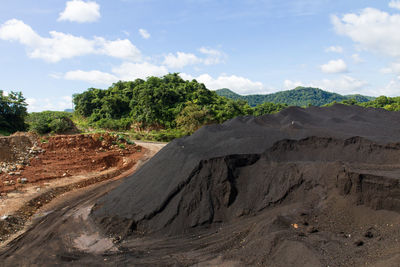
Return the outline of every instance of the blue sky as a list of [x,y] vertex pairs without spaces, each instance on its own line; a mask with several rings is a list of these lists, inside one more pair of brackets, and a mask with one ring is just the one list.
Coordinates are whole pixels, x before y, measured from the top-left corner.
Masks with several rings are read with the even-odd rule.
[[120,80],[132,80],[154,75],[161,76],[169,72],[180,72],[184,79],[197,79],[211,89],[227,87],[240,94],[269,93],[293,88],[300,85],[317,87],[342,94],[358,93],[376,96],[383,95],[400,96],[400,0],[377,1],[359,0],[297,0],[282,1],[276,0],[97,0],[36,0],[2,0],[0,11],[0,89],[7,91],[22,91],[29,104],[29,111],[60,110],[71,107],[71,94],[82,92],[90,87],[107,88],[114,82]]

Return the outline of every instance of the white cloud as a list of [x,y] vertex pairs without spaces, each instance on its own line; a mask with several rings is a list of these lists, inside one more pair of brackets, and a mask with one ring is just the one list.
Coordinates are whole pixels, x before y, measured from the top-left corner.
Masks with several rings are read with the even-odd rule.
[[201,61],[206,65],[211,65],[218,64],[224,62],[224,60],[226,56],[225,54],[218,50],[204,47],[202,47],[199,49],[200,53],[201,53],[208,56]]
[[206,57],[199,57],[192,53],[177,52],[176,55],[171,53],[170,53],[164,57],[163,64],[171,68],[182,68],[189,65],[194,65],[198,64],[211,65],[218,64],[223,62],[225,57],[224,53],[221,52],[215,49],[205,48],[207,47],[201,47],[198,51]]
[[360,93],[360,89],[361,91],[368,83],[364,81],[357,79],[347,75],[343,75],[341,78],[332,80],[328,79],[324,79],[315,83],[315,86],[321,88],[343,94],[351,94]]
[[393,0],[389,3],[389,7],[396,9],[400,9],[400,1],[397,1]]
[[215,79],[207,74],[203,74],[197,77],[192,76],[184,73],[179,74],[183,79],[190,80],[195,79],[199,82],[205,84],[208,89],[215,90],[223,88],[228,88],[240,94],[264,93],[266,92],[265,88],[261,82],[255,82],[243,77],[234,75],[229,76],[224,74]]
[[145,79],[146,78],[150,76],[162,76],[168,74],[168,70],[166,67],[162,66],[153,65],[153,64],[147,62],[139,63],[133,63],[125,62],[119,66],[112,69],[112,72],[121,80],[133,80],[137,78]]
[[163,66],[158,66],[147,62],[139,63],[124,62],[120,65],[116,67],[112,68],[112,73],[103,72],[96,70],[87,71],[79,70],[75,70],[65,73],[64,78],[68,80],[84,81],[93,84],[110,86],[113,83],[119,80],[123,80],[128,81],[134,80],[138,78],[144,79],[150,76],[162,76],[168,74],[168,69]]
[[354,62],[358,63],[362,63],[365,61],[358,55],[360,54],[354,54],[351,56]]
[[200,63],[202,60],[195,55],[190,53],[178,52],[175,55],[171,53],[166,56],[163,62],[164,65],[171,68],[182,68],[188,65],[192,65]]
[[327,73],[342,73],[347,72],[347,66],[345,62],[341,59],[337,59],[339,60],[332,60],[327,63],[320,66],[322,72]]
[[103,85],[108,85],[108,86],[115,82],[119,80],[116,76],[111,74],[95,70],[91,71],[90,71],[74,70],[76,71],[71,71],[67,72],[64,76],[65,79],[70,80],[75,80],[84,81],[88,82],[92,84]]
[[91,40],[85,38],[59,32],[53,31],[50,32],[50,38],[42,37],[35,32],[30,26],[21,21],[16,19],[6,21],[3,25],[0,26],[0,39],[11,41],[17,41],[27,47],[29,57],[33,58],[42,59],[48,62],[57,62],[63,59],[65,59],[92,54],[105,55],[120,58],[134,60],[139,60],[141,55],[139,50],[127,39],[123,40],[118,39],[114,41],[105,40],[103,37],[96,37]]
[[58,21],[67,21],[83,23],[88,22],[93,22],[97,21],[100,17],[100,5],[93,1],[86,2],[81,0],[73,0],[67,2],[65,9],[62,13],[61,11]]
[[298,86],[305,86],[314,87],[329,91],[333,91],[344,95],[349,94],[362,93],[364,87],[367,86],[367,82],[357,79],[347,75],[343,75],[337,79],[326,79],[304,83],[305,82],[297,81],[296,82],[289,80],[284,80],[284,87],[287,89],[292,89]]
[[359,14],[353,13],[346,14],[342,17],[332,16],[332,22],[337,33],[343,35],[348,36],[364,50],[372,51],[396,57],[400,57],[400,37],[399,33],[400,25],[400,14],[391,14],[372,8],[364,8]]
[[293,89],[300,86],[304,86],[303,82],[299,81],[297,81],[285,80],[284,83],[284,89],[288,90]]
[[139,32],[141,36],[145,39],[149,39],[151,36],[149,32],[148,34],[148,31],[144,29],[139,29]]
[[392,79],[384,88],[379,90],[379,95],[383,95],[395,97],[393,96],[399,96],[400,94],[400,76],[395,79]]
[[98,46],[97,53],[107,55],[113,57],[124,59],[138,60],[141,56],[141,53],[139,49],[131,43],[128,39],[123,39],[125,40],[118,39],[114,41],[108,41],[101,37],[97,37],[96,36],[95,41],[97,48]]
[[325,52],[332,52],[339,53],[343,53],[343,48],[340,46],[331,46],[327,48],[326,47]]
[[28,112],[39,112],[45,110],[62,111],[66,109],[71,109],[72,107],[72,97],[70,96],[60,96],[62,97],[41,98],[28,98],[27,97],[26,102],[28,105]]
[[400,62],[393,62],[395,63],[391,63],[389,67],[384,68],[380,70],[381,73],[388,74],[395,74],[400,75]]
[[384,74],[392,74],[393,72],[393,70],[389,67],[384,68],[380,69],[380,72]]

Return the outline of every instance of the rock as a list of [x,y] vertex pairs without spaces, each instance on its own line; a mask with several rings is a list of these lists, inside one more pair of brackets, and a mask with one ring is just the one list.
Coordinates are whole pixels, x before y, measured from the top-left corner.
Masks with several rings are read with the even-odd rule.
[[[25,168],[24,167],[22,164],[17,164],[16,166],[17,170],[21,170]],[[23,158],[22,160],[24,160]]]
[[3,185],[5,186],[9,186],[10,185],[10,181],[6,180],[7,181],[3,181]]
[[356,246],[363,246],[364,244],[365,243],[361,240],[359,240],[354,243]]
[[364,236],[368,238],[373,238],[374,236],[372,232],[371,231],[367,231]]
[[309,226],[307,229],[307,232],[310,233],[314,233],[319,232],[318,229],[313,226]]
[[28,179],[26,178],[21,178],[20,181],[21,184],[23,184],[27,183]]
[[374,227],[370,227],[364,234],[364,237],[370,238],[370,239],[378,236],[379,235],[377,231]]

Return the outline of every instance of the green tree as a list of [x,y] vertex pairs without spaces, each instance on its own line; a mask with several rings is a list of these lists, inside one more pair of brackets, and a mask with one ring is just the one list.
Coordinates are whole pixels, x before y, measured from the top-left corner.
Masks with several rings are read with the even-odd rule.
[[189,102],[186,106],[176,118],[176,123],[179,128],[183,130],[187,133],[193,133],[202,126],[210,123],[214,122],[209,110],[205,107],[200,106],[191,102]]
[[256,106],[254,109],[254,115],[257,116],[263,115],[266,114],[276,113],[288,107],[286,104],[280,104],[268,103],[268,102]]
[[[123,129],[127,128],[127,123],[134,123],[135,125],[145,129],[173,129],[177,127],[177,122],[180,121],[183,123],[183,119],[177,120],[177,117],[181,115],[183,110],[189,105],[191,106],[184,111],[195,112],[193,104],[199,107],[199,113],[207,109],[207,117],[211,117],[210,121],[221,122],[237,116],[252,114],[253,110],[244,100],[236,101],[224,98],[219,96],[213,91],[208,90],[205,85],[194,80],[190,81],[186,81],[181,78],[177,72],[160,77],[150,77],[146,80],[138,79],[132,82],[121,82],[114,83],[111,87],[106,90],[91,88],[81,94],[74,95],[75,111],[80,115],[88,118],[91,124],[104,128],[114,129],[119,126]],[[191,114],[197,116],[200,114]]]
[[51,111],[45,111],[41,112],[34,112],[29,114],[26,120],[29,126],[29,130],[40,134],[53,133],[62,133],[66,132],[75,128],[75,126],[71,120],[72,114],[67,112]]
[[21,92],[13,92],[13,91],[6,96],[2,90],[0,90],[0,128],[4,131],[12,132],[21,131],[25,130],[27,126],[25,123],[25,119],[27,115],[27,105],[23,96]]

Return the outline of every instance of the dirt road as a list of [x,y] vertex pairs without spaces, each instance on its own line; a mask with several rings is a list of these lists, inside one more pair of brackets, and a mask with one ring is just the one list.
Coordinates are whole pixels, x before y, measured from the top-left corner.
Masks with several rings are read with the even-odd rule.
[[156,142],[151,142],[135,140],[134,143],[148,150],[146,157],[150,158],[153,156],[166,145],[166,143]]

